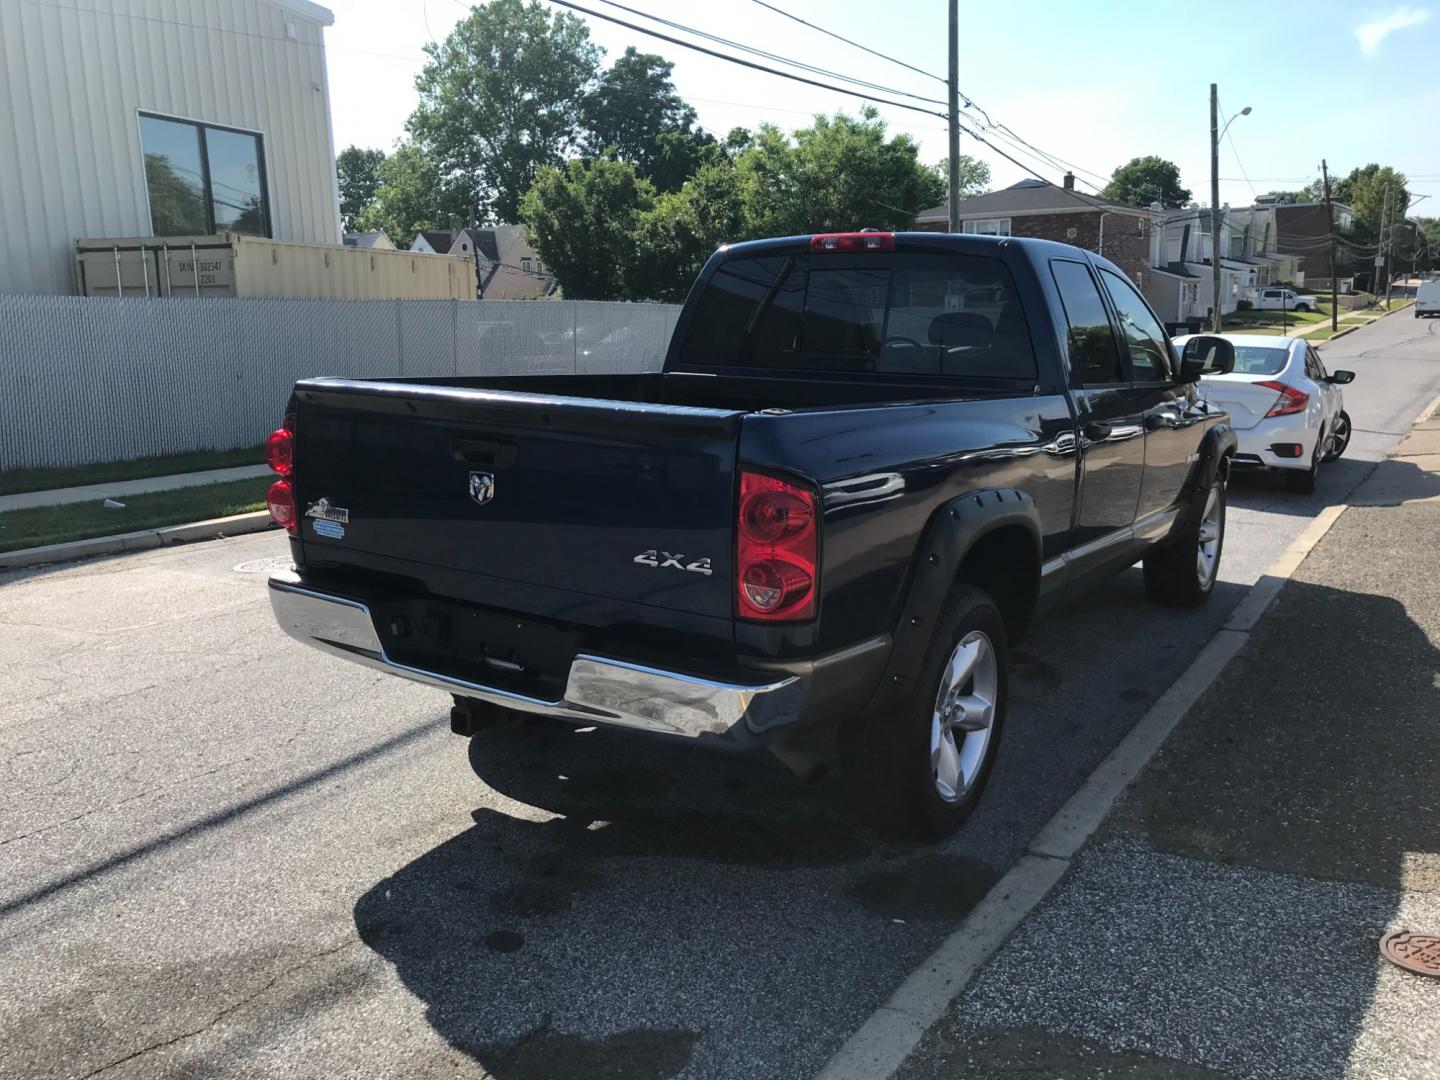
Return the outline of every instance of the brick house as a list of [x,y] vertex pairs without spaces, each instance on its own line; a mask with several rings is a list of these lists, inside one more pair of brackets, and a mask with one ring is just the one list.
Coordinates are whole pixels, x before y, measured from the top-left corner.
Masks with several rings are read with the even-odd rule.
[[1328,279],[1330,250],[1332,232],[1342,239],[1337,246],[1337,273],[1342,276],[1354,276],[1357,270],[1366,271],[1369,267],[1356,264],[1344,239],[1353,227],[1353,212],[1349,206],[1338,202],[1332,203],[1333,216],[1329,215],[1323,202],[1279,204],[1274,207],[1278,251],[1295,256],[1298,261],[1298,283],[1311,279]]
[[[1120,267],[1149,299],[1157,286],[1156,276],[1169,273],[1160,262],[1161,212],[1075,192],[1073,175],[1067,174],[1062,187],[1040,180],[1024,180],[1007,188],[961,201],[958,208],[962,232],[971,234],[1034,237],[1072,244],[1096,252]],[[912,227],[917,230],[942,232],[948,229],[948,205],[941,205],[921,212]]]

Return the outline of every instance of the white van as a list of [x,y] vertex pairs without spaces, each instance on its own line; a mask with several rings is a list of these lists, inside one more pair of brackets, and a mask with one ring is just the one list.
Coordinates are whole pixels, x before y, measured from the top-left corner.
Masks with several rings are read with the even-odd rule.
[[1440,278],[1432,278],[1421,283],[1418,288],[1414,310],[1415,317],[1440,315]]

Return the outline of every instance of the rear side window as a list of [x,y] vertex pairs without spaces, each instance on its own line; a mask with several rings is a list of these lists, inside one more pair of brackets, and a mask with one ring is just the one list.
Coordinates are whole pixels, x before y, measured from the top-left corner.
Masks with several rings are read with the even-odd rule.
[[1124,381],[1120,357],[1111,323],[1097,286],[1088,268],[1082,263],[1066,260],[1053,260],[1051,266],[1068,322],[1069,359],[1076,381],[1083,386],[1112,384]]
[[948,376],[985,380],[1021,380],[1033,385],[1039,375],[1023,309],[1008,270],[997,260],[983,257],[902,253],[891,255],[813,255],[734,259],[717,268],[700,296],[679,353],[681,366],[917,376]]

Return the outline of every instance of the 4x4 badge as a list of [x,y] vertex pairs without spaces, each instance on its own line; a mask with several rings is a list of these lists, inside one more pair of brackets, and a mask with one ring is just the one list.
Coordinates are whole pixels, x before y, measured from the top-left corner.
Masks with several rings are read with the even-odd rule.
[[468,488],[470,498],[479,505],[485,505],[493,499],[495,492],[495,476],[490,472],[473,471],[469,473]]

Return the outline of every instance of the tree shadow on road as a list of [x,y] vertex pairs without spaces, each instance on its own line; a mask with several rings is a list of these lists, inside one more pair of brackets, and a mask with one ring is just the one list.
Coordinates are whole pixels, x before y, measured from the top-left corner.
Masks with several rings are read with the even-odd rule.
[[[1279,596],[1244,652],[1191,712],[1106,827],[1111,837],[1137,836],[1155,851],[1278,875],[1267,887],[1292,899],[1286,910],[1261,910],[1262,903],[1243,894],[1263,885],[1242,879],[1220,943],[1198,929],[1183,971],[1172,971],[1165,1005],[1184,1011],[1184,1000],[1244,984],[1248,1010],[1233,1019],[1220,1067],[1240,1067],[1266,1058],[1280,1033],[1305,1045],[1296,1075],[1337,1078],[1348,1075],[1356,1055],[1377,1053],[1373,1040],[1395,1020],[1375,994],[1379,979],[1413,978],[1390,971],[1377,957],[1377,943],[1398,915],[1397,892],[1440,894],[1440,734],[1440,653],[1428,633],[1396,598],[1293,580]],[[1346,576],[1373,574],[1373,567],[1355,566]]]
[[1313,517],[1326,507],[1350,503],[1363,482],[1365,496],[1360,505],[1397,505],[1401,502],[1440,496],[1440,477],[1403,458],[1389,458],[1378,463],[1344,459],[1321,467],[1315,494],[1299,495],[1286,491],[1284,475],[1279,470],[1235,469],[1228,493],[1230,506],[1292,516]]

